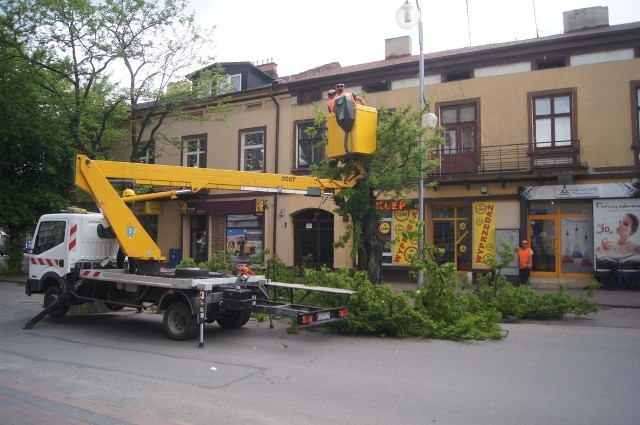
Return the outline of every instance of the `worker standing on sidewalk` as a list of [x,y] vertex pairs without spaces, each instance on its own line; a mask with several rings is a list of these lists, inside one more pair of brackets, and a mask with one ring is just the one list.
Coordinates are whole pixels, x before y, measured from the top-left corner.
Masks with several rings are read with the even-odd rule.
[[529,285],[529,276],[532,268],[533,262],[533,253],[532,249],[528,245],[528,240],[522,240],[521,244],[521,248],[518,253],[519,276],[520,280],[520,285]]

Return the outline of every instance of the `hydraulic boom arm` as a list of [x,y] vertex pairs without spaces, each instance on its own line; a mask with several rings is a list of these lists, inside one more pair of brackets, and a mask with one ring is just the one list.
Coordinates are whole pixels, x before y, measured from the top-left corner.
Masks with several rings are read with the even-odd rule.
[[[146,232],[125,202],[133,202],[140,200],[163,198],[176,198],[178,190],[187,190],[195,194],[203,189],[224,190],[256,191],[275,193],[288,193],[319,196],[323,194],[335,193],[341,189],[354,186],[364,174],[362,167],[357,167],[360,172],[346,180],[321,179],[309,176],[299,176],[189,167],[93,160],[84,155],[78,155],[76,159],[75,174],[75,184],[93,198],[111,226],[121,247],[130,258],[151,261],[162,261],[166,259],[150,236]],[[164,192],[121,198],[108,179],[128,179],[139,185],[149,185],[174,189]]]

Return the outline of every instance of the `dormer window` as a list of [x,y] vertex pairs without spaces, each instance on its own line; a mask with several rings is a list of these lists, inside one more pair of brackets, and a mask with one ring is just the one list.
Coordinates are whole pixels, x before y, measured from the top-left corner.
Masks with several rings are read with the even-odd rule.
[[219,86],[219,90],[221,94],[233,92],[237,92],[242,90],[242,76],[239,72],[238,74],[228,75],[226,81],[221,82]]

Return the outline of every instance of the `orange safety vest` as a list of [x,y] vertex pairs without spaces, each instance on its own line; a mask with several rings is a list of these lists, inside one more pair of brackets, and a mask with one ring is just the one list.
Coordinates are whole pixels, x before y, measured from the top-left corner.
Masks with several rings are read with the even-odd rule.
[[520,269],[531,268],[532,264],[532,258],[533,252],[530,248],[526,248],[524,249],[520,249],[519,254],[518,252],[519,260],[519,267]]
[[335,103],[335,100],[337,96],[334,96],[334,97],[330,99],[327,101],[327,105],[329,112],[333,112],[334,107]]

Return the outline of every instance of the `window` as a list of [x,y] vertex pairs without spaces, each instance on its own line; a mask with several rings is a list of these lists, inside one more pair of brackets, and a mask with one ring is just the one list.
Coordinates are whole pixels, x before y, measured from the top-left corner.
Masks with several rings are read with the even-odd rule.
[[553,95],[534,97],[532,102],[533,110],[533,125],[534,149],[544,148],[561,147],[571,146],[572,142],[572,125],[573,103],[571,94],[567,93]]
[[566,61],[564,57],[559,58],[543,59],[535,61],[535,67],[537,70],[541,70],[554,68],[565,67],[566,65]]
[[460,105],[441,107],[441,124],[446,127],[445,142],[443,149],[443,154],[472,153],[476,145],[477,124],[476,115],[476,104]]
[[470,71],[461,71],[457,72],[453,72],[447,73],[445,75],[445,80],[446,82],[457,81],[463,80],[472,78],[471,77],[471,75]]
[[265,171],[265,134],[264,130],[258,130],[256,131],[246,131],[241,134],[241,171]]
[[368,93],[382,92],[390,90],[390,86],[389,82],[385,81],[384,81],[379,82],[366,84],[363,88],[364,91]]
[[219,93],[222,94],[233,92],[242,91],[242,74],[238,73],[239,74],[228,75],[227,78],[219,83]]
[[142,163],[151,164],[155,164],[155,140],[152,140],[149,145],[148,149],[144,152],[142,156],[139,157],[139,162]]
[[33,250],[33,254],[40,254],[64,242],[66,223],[65,221],[42,221],[38,229],[38,232],[35,238],[35,244]]
[[640,144],[640,85],[635,86],[635,115],[634,113],[635,121],[635,133],[634,137],[636,144]]
[[467,204],[456,206],[434,206],[432,210],[433,215],[431,232],[433,239],[433,244],[439,248],[444,249],[444,253],[437,256],[436,260],[439,264],[443,264],[447,262],[455,263],[458,271],[466,271],[470,270],[471,234],[470,236],[471,218],[471,206]]
[[307,168],[313,164],[318,164],[323,159],[324,153],[324,149],[316,145],[322,140],[319,132],[312,136],[309,134],[309,130],[314,128],[313,122],[297,124],[296,129],[296,135],[297,139],[296,144],[297,153],[296,158],[296,168]]
[[322,100],[322,90],[311,90],[309,91],[302,91],[297,94],[297,104],[311,104],[318,101]]
[[263,245],[263,227],[262,218],[254,214],[228,214],[226,222],[226,250],[229,255],[229,260],[236,263],[241,262],[245,263],[253,256],[262,251]]
[[205,136],[192,136],[183,139],[183,145],[185,148],[185,157],[184,164],[189,167],[204,168],[206,167],[206,148],[207,142]]

